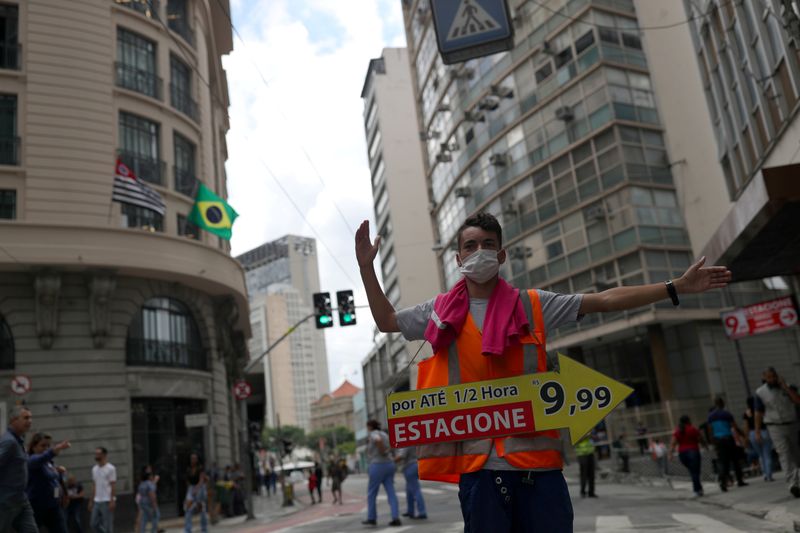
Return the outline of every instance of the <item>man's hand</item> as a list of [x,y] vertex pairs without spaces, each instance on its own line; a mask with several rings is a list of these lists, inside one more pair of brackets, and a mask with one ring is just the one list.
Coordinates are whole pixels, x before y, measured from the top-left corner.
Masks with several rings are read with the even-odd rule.
[[357,261],[360,268],[368,267],[372,264],[378,252],[381,240],[380,235],[376,236],[374,244],[370,241],[369,232],[369,222],[364,220],[358,229],[355,236],[355,249]]
[[116,500],[117,499],[113,498],[109,501],[109,510],[113,512],[115,510],[116,504]]
[[93,508],[94,502],[93,498],[89,500],[88,505],[88,509],[89,513],[91,513]]
[[755,430],[755,437],[756,441],[759,445],[763,443],[763,438],[760,430]]
[[691,265],[687,271],[678,279],[674,281],[677,292],[685,294],[698,293],[713,289],[725,287],[732,278],[731,272],[724,266],[716,266],[704,267],[706,259],[704,255],[695,264]]
[[53,446],[53,452],[57,455],[62,451],[71,447],[71,445],[69,441],[65,440]]

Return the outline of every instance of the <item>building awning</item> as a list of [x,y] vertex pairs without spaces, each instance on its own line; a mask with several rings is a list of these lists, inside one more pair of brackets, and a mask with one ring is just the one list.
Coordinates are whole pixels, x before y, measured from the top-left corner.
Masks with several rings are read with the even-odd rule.
[[703,255],[707,256],[708,264],[726,265],[733,272],[733,281],[744,281],[780,275],[800,274],[800,163],[762,169],[747,186],[703,250]]

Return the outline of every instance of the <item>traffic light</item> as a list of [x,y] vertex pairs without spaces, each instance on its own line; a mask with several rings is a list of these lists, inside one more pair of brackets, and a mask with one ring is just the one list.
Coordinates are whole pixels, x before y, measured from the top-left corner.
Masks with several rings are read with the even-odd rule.
[[330,293],[326,292],[322,293],[314,293],[313,298],[315,318],[316,328],[319,329],[333,326],[333,317],[332,313]]
[[355,304],[352,290],[337,291],[337,302],[340,326],[347,326],[356,324]]

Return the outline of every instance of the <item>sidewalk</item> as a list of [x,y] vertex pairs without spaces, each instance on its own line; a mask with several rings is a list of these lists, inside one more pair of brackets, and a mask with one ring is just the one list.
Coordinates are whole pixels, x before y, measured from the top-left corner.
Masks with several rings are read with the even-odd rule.
[[[746,478],[747,487],[731,487],[723,493],[716,482],[703,480],[704,496],[699,498],[694,496],[691,483],[687,476],[679,475],[671,475],[667,477],[656,477],[637,474],[626,474],[611,470],[601,463],[596,478],[599,483],[607,482],[630,485],[635,484],[662,493],[664,497],[681,500],[694,500],[700,503],[733,510],[771,522],[789,531],[800,532],[800,499],[794,498],[789,492],[782,473],[776,473],[776,482],[766,482],[760,477]],[[580,479],[577,465],[573,463],[564,469],[570,483],[575,483]]]
[[[307,511],[302,514],[304,519],[308,519],[312,514],[321,520],[329,516],[359,512],[364,506],[364,498],[344,490],[343,495],[345,501],[344,505],[333,505],[330,492],[324,493],[325,501],[321,504],[311,505],[308,493],[299,482],[295,487],[294,506],[282,507],[282,495],[274,495],[270,497],[254,495],[253,499],[255,519],[248,522],[246,515],[221,519],[214,525],[209,524],[209,531],[220,532],[228,531],[240,533],[247,533],[251,531],[262,533],[282,531],[292,526],[297,520],[296,515],[302,511]],[[184,524],[183,517],[161,521],[160,526],[167,533],[179,533],[183,531]],[[200,532],[199,519],[195,518],[193,522],[193,531]]]

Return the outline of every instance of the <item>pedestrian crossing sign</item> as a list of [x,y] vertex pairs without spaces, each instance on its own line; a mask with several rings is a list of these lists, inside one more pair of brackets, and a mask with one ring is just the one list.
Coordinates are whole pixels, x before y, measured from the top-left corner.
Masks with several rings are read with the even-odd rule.
[[439,50],[444,64],[451,64],[508,50],[513,47],[513,31],[506,0],[430,0]]

